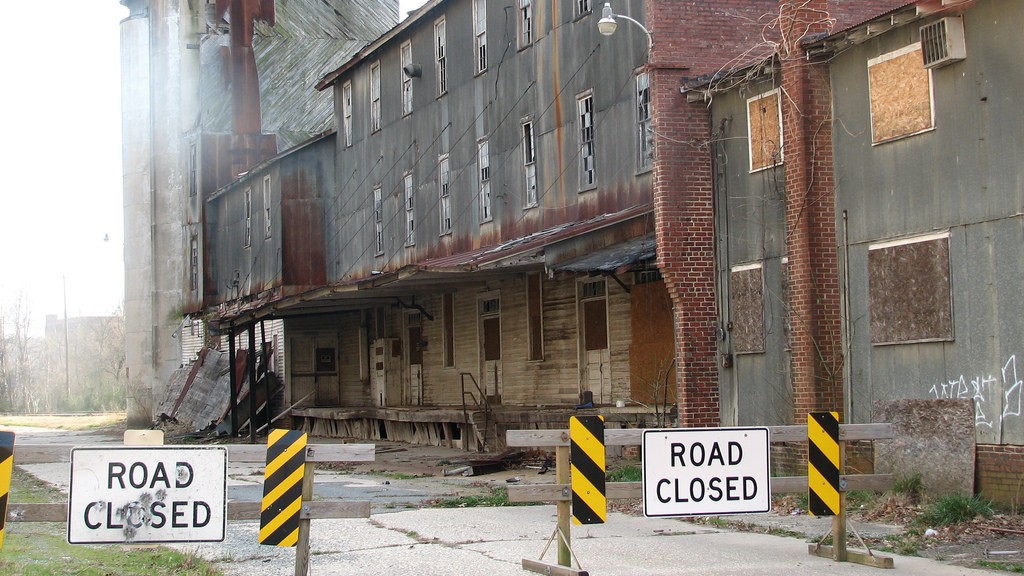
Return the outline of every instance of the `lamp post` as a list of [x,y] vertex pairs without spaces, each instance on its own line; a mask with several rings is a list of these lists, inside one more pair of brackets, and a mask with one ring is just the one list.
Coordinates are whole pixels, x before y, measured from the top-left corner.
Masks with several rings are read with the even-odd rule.
[[598,23],[598,28],[601,34],[607,36],[614,34],[618,25],[616,20],[620,18],[636,25],[644,32],[647,38],[649,53],[653,46],[653,41],[651,33],[645,26],[638,21],[628,16],[620,14],[614,14],[609,2],[605,2],[602,12],[602,16]]

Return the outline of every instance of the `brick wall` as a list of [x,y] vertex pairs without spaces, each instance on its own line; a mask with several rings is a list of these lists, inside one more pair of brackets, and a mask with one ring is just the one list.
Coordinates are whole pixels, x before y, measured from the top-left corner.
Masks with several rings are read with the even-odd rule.
[[[801,36],[827,31],[832,22],[821,16],[829,9],[825,0],[780,1],[784,29],[793,33],[784,36],[780,52],[783,98],[783,153],[785,165],[787,246],[792,348],[791,367],[795,415],[820,410],[842,411],[841,348],[838,267],[832,147],[832,127],[830,85],[827,65],[807,61],[799,45]],[[786,21],[800,23],[799,29],[787,26]]]
[[704,103],[688,104],[679,89],[684,79],[710,74],[736,66],[736,55],[750,53],[750,48],[760,42],[764,16],[776,10],[774,0],[725,0],[717,2],[679,2],[675,0],[648,0],[646,4],[647,27],[651,30],[654,44],[649,65],[655,137],[654,194],[659,265],[673,303],[677,365],[679,427],[716,426],[720,423],[716,330],[715,243],[712,176],[708,141],[710,137],[709,114]]
[[975,492],[988,499],[1005,506],[1010,506],[1019,511],[1024,495],[1024,446],[1014,445],[995,445],[977,444],[976,449],[975,476]]

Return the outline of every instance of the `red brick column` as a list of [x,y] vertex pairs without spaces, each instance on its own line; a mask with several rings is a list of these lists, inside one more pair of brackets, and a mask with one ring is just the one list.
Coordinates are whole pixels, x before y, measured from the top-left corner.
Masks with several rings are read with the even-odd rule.
[[814,410],[832,410],[843,413],[842,357],[836,223],[836,210],[832,144],[832,124],[830,86],[827,65],[810,63],[799,46],[800,36],[826,30],[827,23],[823,17],[828,6],[824,0],[781,0],[781,28],[785,41],[781,48],[783,125],[783,149],[787,202],[786,211],[792,374],[795,420],[800,421],[802,415]]

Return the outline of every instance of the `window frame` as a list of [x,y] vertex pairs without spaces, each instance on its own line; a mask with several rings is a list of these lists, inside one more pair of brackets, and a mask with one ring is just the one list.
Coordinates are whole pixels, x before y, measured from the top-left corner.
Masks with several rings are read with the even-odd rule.
[[574,19],[578,20],[592,13],[594,2],[593,0],[574,0],[573,4],[574,6]]
[[353,144],[353,87],[350,79],[342,85],[342,116],[344,140],[344,147],[351,147]]
[[597,187],[596,176],[596,151],[593,91],[589,90],[577,95],[577,108],[579,159],[578,165],[579,187],[580,192],[591,190]]
[[402,97],[402,109],[403,117],[413,114],[413,86],[412,77],[405,73],[406,69],[412,66],[412,45],[410,40],[403,42],[400,48],[400,58],[401,66],[399,72],[401,75]]
[[635,83],[637,134],[636,146],[637,154],[637,173],[647,172],[653,169],[654,139],[651,111],[650,88],[650,80],[649,73],[645,68],[636,72]]
[[517,49],[522,50],[528,48],[536,41],[534,26],[532,0],[518,0],[517,37]]
[[438,97],[444,96],[448,90],[446,38],[446,16],[442,16],[435,21],[434,26],[435,69],[436,71],[437,93]]
[[374,254],[381,257],[384,253],[383,216],[383,190],[381,185],[377,184],[373,189],[373,205],[374,227]]
[[491,183],[489,149],[489,140],[483,139],[477,143],[477,166],[480,214],[481,223],[491,222],[493,219],[493,209],[491,192],[490,187]]
[[264,239],[268,239],[272,237],[272,233],[273,223],[272,218],[273,214],[272,207],[272,197],[271,176],[268,174],[263,176],[263,200],[264,222]]
[[377,132],[381,130],[382,126],[381,78],[381,64],[379,60],[372,63],[369,68],[369,88],[370,110],[370,118],[371,132]]
[[415,194],[414,177],[411,170],[403,174],[403,179],[406,219],[406,246],[410,247],[415,245]]
[[243,245],[246,249],[251,246],[252,209],[252,191],[251,187],[246,187],[244,191],[243,204],[244,227],[243,230]]
[[524,208],[532,208],[537,206],[539,202],[539,195],[537,189],[536,142],[533,124],[533,120],[528,118],[521,121],[521,141],[523,152],[524,178]]
[[475,74],[479,75],[485,72],[488,68],[487,41],[486,10],[486,0],[473,0],[474,45],[475,49]]
[[439,236],[451,235],[452,231],[451,198],[450,166],[449,159],[449,154],[440,155],[438,162],[438,194],[439,201],[438,205],[439,219]]

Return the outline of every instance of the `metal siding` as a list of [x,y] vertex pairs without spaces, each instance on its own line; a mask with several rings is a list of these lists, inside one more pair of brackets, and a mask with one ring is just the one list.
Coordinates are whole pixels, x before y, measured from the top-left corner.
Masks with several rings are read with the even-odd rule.
[[[967,398],[975,400],[977,441],[995,443],[1024,443],[1024,422],[1020,407],[1024,373],[1024,317],[1020,309],[1019,287],[1024,281],[1024,217],[1020,215],[1024,192],[1018,168],[1023,157],[1019,135],[1024,132],[1024,120],[1012,98],[1024,88],[1024,77],[1006,71],[1019,69],[1015,61],[1024,48],[1019,32],[1024,25],[1024,12],[994,1],[981,1],[969,7],[964,17],[968,59],[934,71],[935,131],[878,146],[870,146],[865,69],[867,58],[899,48],[916,39],[916,24],[854,47],[835,58],[833,71],[836,117],[843,119],[843,129],[835,132],[836,168],[840,211],[847,210],[849,218],[849,342],[851,421],[870,421],[875,401],[902,398]],[[870,342],[867,249],[869,243],[949,229],[954,339],[948,342],[872,346]]]

